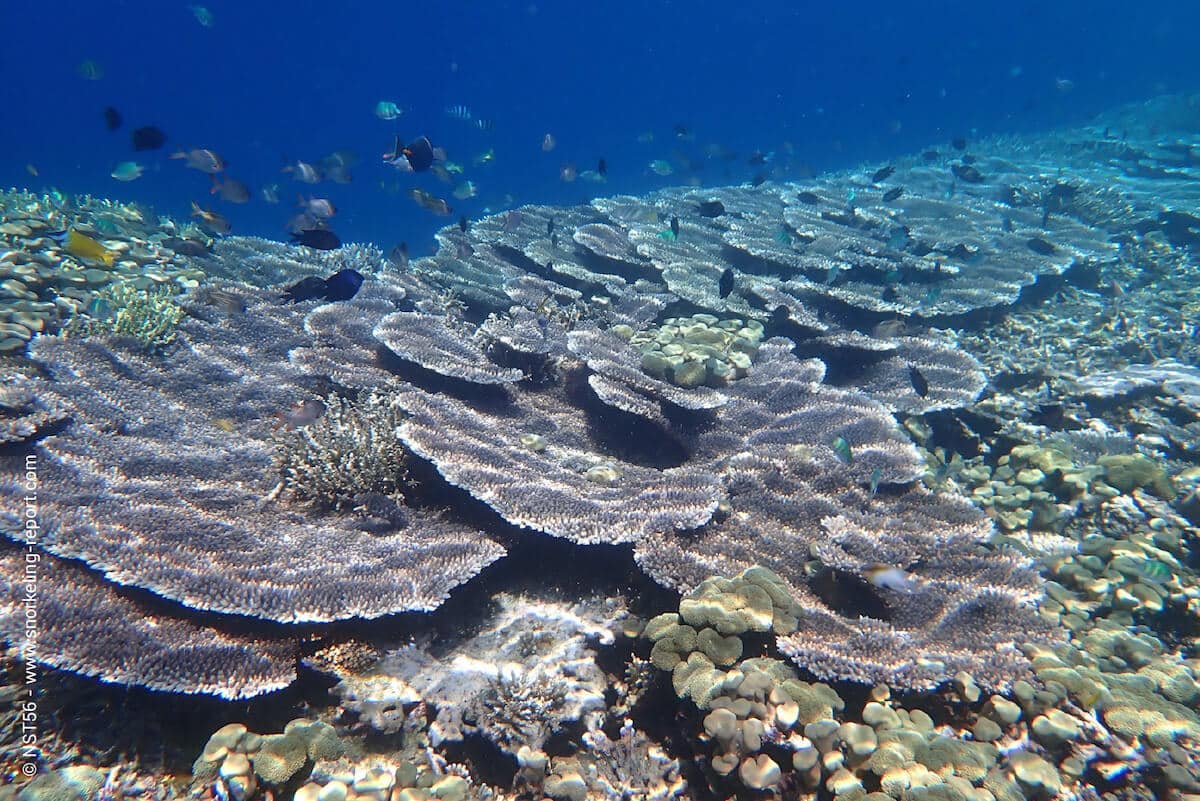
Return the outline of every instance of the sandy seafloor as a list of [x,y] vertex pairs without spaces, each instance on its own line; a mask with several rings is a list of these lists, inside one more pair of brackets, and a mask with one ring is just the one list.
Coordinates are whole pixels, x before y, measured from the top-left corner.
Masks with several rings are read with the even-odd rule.
[[[1200,99],[1170,96],[1108,113],[1085,128],[948,146],[798,183],[672,189],[569,208],[526,206],[439,233],[437,255],[408,262],[364,244],[322,254],[254,238],[220,237],[129,204],[12,190],[0,197],[0,322],[5,604],[4,797],[269,799],[666,798],[1014,799],[1199,797],[1200,349]],[[285,287],[347,269],[367,278],[353,299],[282,300]]]

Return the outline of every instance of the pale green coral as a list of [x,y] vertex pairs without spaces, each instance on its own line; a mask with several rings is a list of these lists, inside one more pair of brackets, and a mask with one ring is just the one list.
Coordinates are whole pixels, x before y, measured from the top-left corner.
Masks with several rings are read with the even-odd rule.
[[164,347],[176,339],[178,325],[185,315],[183,308],[174,300],[170,290],[154,288],[139,289],[130,282],[121,282],[109,285],[95,293],[87,314],[75,317],[63,331],[68,336],[112,335],[133,338],[149,349]]

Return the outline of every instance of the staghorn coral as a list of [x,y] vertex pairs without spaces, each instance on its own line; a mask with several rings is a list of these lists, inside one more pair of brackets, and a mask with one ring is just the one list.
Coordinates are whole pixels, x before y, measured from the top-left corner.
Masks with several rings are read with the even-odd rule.
[[[44,336],[35,342],[32,355],[44,364],[52,379],[38,381],[37,392],[70,410],[72,425],[38,445],[42,477],[43,547],[57,555],[83,560],[111,581],[145,588],[194,608],[292,621],[371,617],[407,609],[433,609],[456,586],[502,555],[503,549],[476,530],[431,513],[414,515],[402,533],[378,533],[373,509],[362,518],[307,515],[274,496],[275,475],[271,420],[295,400],[313,397],[306,378],[287,363],[287,352],[309,339],[300,329],[302,312],[252,296],[246,313],[191,319],[180,326],[180,342],[161,358],[126,348],[120,342],[76,341]],[[4,495],[20,495],[16,477],[3,481]]]
[[7,545],[0,550],[4,604],[0,606],[0,633],[12,642],[23,642],[26,614],[20,602],[24,581],[37,579],[37,640],[28,656],[53,667],[95,677],[107,682],[139,685],[166,692],[214,694],[227,699],[245,698],[283,688],[295,680],[296,647],[285,639],[230,633],[188,621],[185,610],[120,592],[84,568],[34,551],[25,554]]
[[334,395],[326,398],[322,416],[307,425],[281,433],[276,457],[286,490],[296,497],[339,510],[353,509],[370,496],[379,495],[395,500],[399,498],[406,476],[405,453],[396,439],[395,430],[401,419],[392,401],[380,392],[362,394],[352,402]]

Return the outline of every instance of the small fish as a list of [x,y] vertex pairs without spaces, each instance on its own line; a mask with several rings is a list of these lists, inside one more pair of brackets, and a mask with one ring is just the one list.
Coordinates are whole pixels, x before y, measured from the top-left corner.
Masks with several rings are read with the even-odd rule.
[[678,239],[680,232],[680,225],[679,220],[677,216],[672,216],[670,220],[670,229],[675,239]]
[[85,60],[76,67],[76,72],[81,78],[91,81],[96,81],[104,78],[104,70],[99,64],[92,60]]
[[700,216],[708,218],[715,218],[725,214],[725,208],[723,204],[720,200],[712,200],[710,201],[701,201],[698,205],[698,212]]
[[[520,228],[524,220],[524,216],[521,212],[514,210],[510,210],[505,214],[503,224],[503,230],[506,232],[511,232]],[[552,222],[547,225],[552,225]]]
[[929,385],[927,380],[916,366],[910,364],[908,367],[908,375],[912,388],[917,395],[923,398],[928,396],[929,389]]
[[413,188],[409,193],[415,202],[423,208],[439,216],[448,216],[452,213],[453,209],[446,201],[418,188]]
[[232,228],[229,220],[217,212],[202,209],[194,200],[191,205],[192,210],[191,216],[199,219],[202,225],[217,234],[229,234]]
[[873,327],[872,332],[872,336],[879,338],[892,338],[904,335],[907,329],[907,324],[903,321],[898,319],[882,321]]
[[722,272],[719,279],[718,284],[719,297],[724,298],[728,297],[734,289],[735,279],[735,274],[732,268],[727,267]]
[[30,163],[25,164],[25,171],[32,177],[39,177],[39,173],[38,169],[35,164]]
[[680,123],[673,126],[673,132],[677,138],[686,141],[691,141],[695,139],[694,134],[690,131],[688,127]]
[[99,242],[71,228],[67,233],[65,249],[71,255],[100,262],[111,267],[115,262],[117,254]]
[[1138,577],[1158,583],[1165,583],[1171,580],[1173,573],[1171,566],[1160,560],[1147,558],[1143,559],[1129,560],[1134,562],[1134,571]]
[[357,271],[350,268],[346,268],[339,271],[325,279],[326,287],[325,298],[330,301],[341,301],[348,300],[354,297],[364,281],[364,277]]
[[820,203],[820,197],[811,191],[802,191],[798,193],[797,198],[799,201],[808,205],[816,205]]
[[277,420],[276,428],[282,427],[288,431],[305,426],[319,419],[326,411],[325,403],[317,399],[309,399],[297,403],[285,411],[274,413]]
[[298,161],[294,164],[290,164],[282,168],[281,172],[291,173],[293,178],[301,183],[314,184],[319,183],[322,179],[322,173],[313,165],[302,161]]
[[664,159],[657,159],[649,163],[649,169],[657,175],[662,176],[668,176],[672,175],[674,171],[672,165]]
[[316,198],[311,196],[307,199],[299,198],[299,205],[307,213],[318,219],[328,219],[335,215],[337,211],[332,202],[324,198]]
[[895,171],[895,167],[892,165],[888,165],[879,169],[872,174],[871,179],[871,183],[879,183],[890,177]]
[[168,158],[184,161],[186,167],[198,170],[205,173],[214,174],[223,171],[226,166],[224,159],[217,153],[209,149],[198,148],[187,151],[177,151]]
[[243,182],[227,177],[222,182],[215,175],[211,175],[212,186],[209,194],[215,194],[225,201],[238,204],[248,203],[252,195],[249,187]]
[[279,191],[280,193],[280,186],[276,182],[262,187],[260,193],[264,201],[270,204],[278,204],[280,201]]
[[120,128],[123,122],[122,114],[114,107],[108,105],[103,112],[103,116],[107,130],[114,131]]
[[972,166],[964,164],[953,164],[951,168],[952,173],[959,179],[966,183],[978,184],[983,182],[985,178],[981,172],[976,168]]
[[495,160],[494,148],[488,148],[488,150],[476,155],[473,159],[473,163],[477,166],[482,166],[490,163]]
[[831,442],[831,447],[834,453],[843,464],[848,466],[853,463],[853,457],[851,445],[843,436],[838,436]]
[[104,321],[112,319],[115,315],[116,311],[111,302],[105,298],[97,296],[93,296],[84,309],[87,315],[97,320]]
[[334,250],[341,246],[341,240],[333,231],[322,228],[311,228],[291,233],[291,239],[292,243],[318,250]]
[[459,104],[445,107],[444,111],[447,116],[460,121],[470,121],[473,117],[472,113],[469,108],[464,105]]
[[198,299],[207,305],[214,306],[229,315],[244,313],[246,306],[244,298],[236,293],[222,288],[210,286],[202,289],[197,293]]
[[477,196],[477,189],[475,185],[472,181],[468,180],[457,185],[451,193],[457,199],[464,200]]
[[570,183],[575,181],[578,174],[576,164],[568,162],[561,165],[559,172],[559,178],[564,182]]
[[474,121],[474,125],[479,131],[489,132],[495,129],[495,123],[492,119],[481,118]]
[[547,221],[546,229],[547,235],[553,235],[556,227],[556,222],[554,218],[550,217]]
[[458,226],[461,232],[465,233],[468,231],[469,225],[467,217],[465,215],[461,215],[459,219]]
[[924,305],[932,304],[940,297],[941,291],[941,287],[933,287],[926,293],[921,302]]
[[959,137],[953,139],[951,143],[952,147],[957,150],[961,151],[965,151],[967,146],[967,142],[965,138]]
[[1037,254],[1046,256],[1051,255],[1057,252],[1057,248],[1051,243],[1038,237],[1028,239],[1026,244],[1029,249]]
[[915,579],[907,572],[899,567],[877,564],[868,568],[864,573],[864,577],[868,583],[878,588],[900,593],[910,593],[917,589],[918,585]]
[[550,234],[550,239],[551,245],[553,249],[558,249],[559,239],[557,232]]
[[[415,172],[427,171],[433,164],[437,155],[428,137],[422,136],[415,140],[405,147],[398,149],[400,153]],[[396,144],[399,146],[399,139]]]
[[133,181],[141,177],[144,172],[145,168],[135,162],[129,161],[120,163],[115,167],[111,173],[111,177],[119,181],[126,182]]
[[655,236],[660,239],[667,241],[674,241],[678,238],[675,233],[669,229],[661,231]]
[[828,268],[823,282],[825,286],[832,286],[836,281],[840,274],[839,268],[835,265]]
[[889,190],[882,195],[882,201],[889,203],[899,198],[904,194],[905,190],[903,187],[898,186]]
[[391,121],[397,119],[403,112],[395,102],[386,100],[380,100],[376,105],[374,111],[375,116],[380,119],[386,121]]
[[215,20],[213,15],[210,10],[203,6],[197,5],[190,5],[189,7],[198,23],[202,26],[208,28],[213,27]]
[[774,236],[775,241],[782,245],[791,245],[792,241],[792,237],[786,228],[781,228]]
[[391,249],[388,254],[388,260],[391,264],[399,269],[407,269],[409,262],[409,256],[407,242],[400,242]]
[[137,152],[160,149],[167,140],[167,135],[160,129],[154,126],[144,126],[134,130],[131,134],[132,149]]
[[758,172],[751,179],[751,183],[752,187],[759,187],[769,179],[769,174],[765,172]]
[[602,157],[598,159],[596,172],[602,177],[606,178],[608,169],[606,159]]
[[877,493],[882,477],[882,470],[879,466],[872,470],[869,479],[870,496],[874,497]]

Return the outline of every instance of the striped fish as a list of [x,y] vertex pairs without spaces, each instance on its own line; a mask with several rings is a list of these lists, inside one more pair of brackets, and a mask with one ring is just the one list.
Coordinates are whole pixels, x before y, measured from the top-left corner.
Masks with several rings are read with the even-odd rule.
[[473,117],[470,109],[463,105],[454,105],[445,107],[445,113],[451,118],[464,121],[470,121]]

